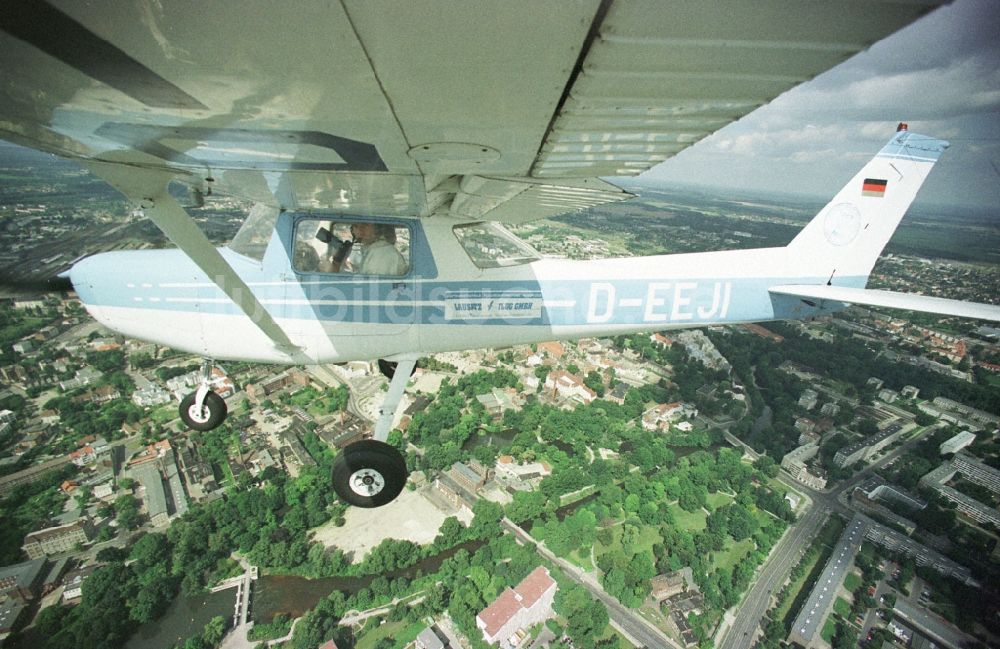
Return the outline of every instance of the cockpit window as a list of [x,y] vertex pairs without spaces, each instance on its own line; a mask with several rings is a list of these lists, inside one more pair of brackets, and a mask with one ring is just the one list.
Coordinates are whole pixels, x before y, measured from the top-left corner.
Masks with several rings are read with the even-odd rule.
[[262,261],[276,223],[279,211],[275,208],[258,203],[253,206],[244,222],[228,246],[233,251],[258,261]]
[[474,264],[480,268],[493,268],[506,267],[530,263],[539,259],[539,254],[526,243],[495,222],[477,222],[453,227],[454,233]]
[[342,273],[383,276],[401,276],[407,274],[410,267],[410,229],[403,225],[377,222],[345,222],[311,218],[298,221],[295,231],[294,244],[293,267],[296,271],[306,273]]

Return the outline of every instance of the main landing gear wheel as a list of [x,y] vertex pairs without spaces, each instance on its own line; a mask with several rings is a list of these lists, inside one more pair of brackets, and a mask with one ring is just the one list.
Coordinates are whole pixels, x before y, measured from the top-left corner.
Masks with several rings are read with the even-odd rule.
[[346,446],[335,459],[333,469],[334,488],[340,498],[351,505],[366,508],[373,508],[387,504],[396,498],[405,485],[407,474],[405,461],[401,453],[391,445],[372,439],[358,441]]
[[208,431],[217,427],[225,420],[227,413],[227,407],[222,397],[212,391],[208,391],[205,396],[203,406],[199,409],[196,405],[197,393],[191,393],[182,400],[179,409],[179,414],[184,424],[190,428],[199,431]]

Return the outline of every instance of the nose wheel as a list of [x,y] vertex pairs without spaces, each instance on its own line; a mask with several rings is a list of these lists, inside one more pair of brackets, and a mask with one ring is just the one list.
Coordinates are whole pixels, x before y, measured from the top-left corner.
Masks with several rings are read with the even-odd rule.
[[358,441],[345,447],[335,459],[333,469],[333,481],[335,491],[342,500],[354,506],[372,508],[384,505],[395,499],[405,486],[407,473],[405,461],[401,453],[391,445],[372,439]]

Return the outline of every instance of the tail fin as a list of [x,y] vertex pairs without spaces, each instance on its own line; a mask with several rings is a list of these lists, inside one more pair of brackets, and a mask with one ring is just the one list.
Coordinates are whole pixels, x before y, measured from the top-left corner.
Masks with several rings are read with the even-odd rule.
[[950,143],[910,132],[901,123],[898,131],[885,147],[846,185],[788,245],[788,253],[801,264],[805,275],[826,277],[828,285],[863,287],[879,255],[889,240],[934,164]]

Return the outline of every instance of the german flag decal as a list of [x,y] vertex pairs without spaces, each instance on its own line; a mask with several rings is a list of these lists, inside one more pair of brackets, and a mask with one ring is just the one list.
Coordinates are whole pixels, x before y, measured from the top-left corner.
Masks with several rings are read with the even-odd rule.
[[863,181],[862,196],[871,197],[876,197],[880,198],[884,196],[887,184],[887,180],[881,179],[873,179],[867,178]]

